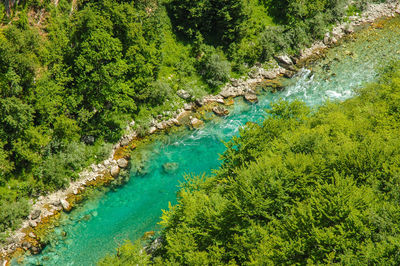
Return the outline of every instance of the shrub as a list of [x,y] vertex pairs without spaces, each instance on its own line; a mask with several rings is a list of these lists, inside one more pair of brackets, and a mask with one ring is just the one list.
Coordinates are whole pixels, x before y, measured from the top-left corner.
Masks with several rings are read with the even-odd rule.
[[204,79],[214,90],[226,82],[227,82],[230,76],[231,67],[229,62],[219,54],[215,52],[211,52],[204,55],[200,62],[200,72]]
[[284,51],[284,50],[288,48],[288,41],[285,36],[283,27],[272,27],[274,28],[269,27],[261,34],[259,42],[259,49],[261,49],[261,59],[260,57],[261,62],[264,62],[269,60],[274,55],[278,52]]

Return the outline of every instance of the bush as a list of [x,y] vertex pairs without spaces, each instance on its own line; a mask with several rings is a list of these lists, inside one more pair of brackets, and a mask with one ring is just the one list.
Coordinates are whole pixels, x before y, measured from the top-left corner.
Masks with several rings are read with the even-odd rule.
[[203,56],[200,62],[200,71],[199,71],[205,80],[214,90],[229,80],[231,68],[230,63],[219,54],[215,52],[209,52]]
[[261,62],[263,62],[267,61],[272,58],[272,56],[279,52],[286,50],[288,47],[288,41],[285,36],[284,29],[281,27],[277,27],[271,28],[269,27],[261,34],[259,42],[259,49],[261,49],[261,59],[260,57]]
[[[30,207],[27,199],[18,199],[17,201],[13,201],[16,199],[11,199],[7,200],[3,199],[0,199],[0,232],[4,232],[8,229],[16,229],[21,223],[22,219],[29,215]],[[1,234],[0,237],[1,239]]]

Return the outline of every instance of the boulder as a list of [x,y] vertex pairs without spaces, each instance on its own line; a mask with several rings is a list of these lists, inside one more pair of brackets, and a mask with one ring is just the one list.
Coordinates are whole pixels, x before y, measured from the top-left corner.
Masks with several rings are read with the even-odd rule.
[[156,124],[156,128],[159,130],[163,130],[167,128],[168,126],[166,122],[164,121],[161,122]]
[[22,243],[22,248],[25,250],[27,250],[31,248],[32,246],[32,244],[26,241]]
[[32,232],[31,232],[27,235],[32,238],[36,238],[36,235]]
[[297,72],[288,70],[286,72],[285,70],[284,77],[288,78],[292,78],[295,74]]
[[184,106],[184,110],[188,111],[192,111],[190,110],[194,109],[194,105],[191,103],[185,103]]
[[262,74],[263,78],[268,79],[275,79],[278,75],[278,73],[274,71],[266,71],[264,68],[261,72],[261,76]]
[[180,125],[181,124],[187,124],[189,121],[189,117],[191,114],[191,112],[189,111],[183,111],[179,113],[176,118]]
[[260,78],[262,76],[260,68],[256,67],[253,67],[249,73],[248,74],[249,77],[253,79]]
[[122,159],[118,159],[117,162],[118,166],[121,168],[125,168],[127,167],[129,162],[124,158],[120,158]]
[[125,137],[121,140],[120,144],[122,148],[123,147],[128,145],[130,141],[129,138]]
[[33,228],[37,226],[37,223],[34,221],[30,221],[29,223],[29,227],[30,226]]
[[86,135],[87,136],[83,136],[82,139],[83,142],[88,145],[93,145],[95,141],[95,137],[94,136],[90,136]]
[[37,255],[35,254],[39,254],[40,250],[38,247],[32,246],[30,249],[32,254]]
[[178,119],[174,118],[170,120],[176,125],[179,126],[180,125],[180,121],[179,123]]
[[164,163],[162,167],[164,172],[168,174],[172,174],[172,173],[176,172],[179,167],[179,164],[175,162],[170,162],[168,163]]
[[230,82],[233,87],[238,87],[240,84],[240,80],[232,78],[231,77]]
[[325,34],[323,41],[325,45],[329,45],[331,43],[330,38],[330,36],[328,32],[327,34]]
[[154,253],[161,248],[163,244],[163,240],[162,237],[160,237],[156,238],[153,242],[152,240],[151,244],[146,246],[146,251],[148,254],[152,254]]
[[31,220],[37,220],[35,219],[39,218],[40,214],[41,214],[41,210],[34,210],[31,215]]
[[64,199],[60,199],[61,207],[62,205],[63,210],[68,212],[69,211],[70,211],[72,207],[71,206],[68,201],[67,201]]
[[229,114],[229,111],[225,108],[221,106],[217,106],[213,108],[212,111],[218,116],[225,116]]
[[203,121],[196,118],[192,118],[190,124],[191,122],[191,126],[195,129],[199,128],[204,125],[204,122]]
[[110,173],[112,177],[117,177],[119,173],[120,169],[116,164],[115,166],[114,166],[110,169]]
[[226,86],[219,94],[224,98],[228,98],[235,97],[242,95],[243,95],[243,90],[239,87]]
[[256,94],[251,93],[247,93],[246,95],[245,93],[245,100],[251,103],[256,103],[258,102],[258,98]]
[[276,56],[275,58],[279,64],[280,64],[284,67],[290,66],[293,65],[293,62],[289,56],[285,55],[279,55],[281,56]]
[[156,132],[157,130],[157,128],[153,126],[154,127],[150,127],[149,130],[149,134],[152,134]]
[[51,202],[51,205],[55,206],[58,207],[56,206],[61,206],[61,204],[59,200],[53,200],[55,201]]
[[200,107],[202,107],[205,103],[203,99],[201,98],[197,98],[199,99],[196,99],[195,103]]
[[188,92],[184,90],[178,90],[177,93],[177,95],[181,98],[185,100],[187,100],[191,98],[191,94]]

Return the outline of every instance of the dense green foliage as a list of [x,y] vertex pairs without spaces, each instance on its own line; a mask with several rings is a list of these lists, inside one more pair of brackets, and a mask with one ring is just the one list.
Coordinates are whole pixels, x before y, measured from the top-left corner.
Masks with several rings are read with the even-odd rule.
[[[216,91],[231,76],[231,66],[236,71],[246,71],[245,63],[266,62],[274,53],[290,49],[294,51],[322,34],[326,28],[344,14],[343,1],[301,1],[260,1],[252,0],[230,1],[175,1],[149,0],[127,1],[104,0],[88,1],[31,1],[3,1],[0,10],[2,23],[0,34],[0,231],[17,226],[19,219],[27,215],[29,210],[28,199],[67,186],[82,168],[107,156],[108,143],[117,141],[131,120],[136,119],[139,132],[144,132],[154,117],[162,113],[165,118],[172,115],[170,111],[182,106],[184,102],[174,93],[180,89],[185,89],[195,97]],[[182,33],[179,39],[175,34],[175,29]],[[351,12],[363,8],[354,6]],[[18,208],[10,203],[17,202]]]
[[[190,177],[179,192],[179,203],[164,213],[162,223],[164,227],[162,234],[165,243],[151,258],[155,264],[204,265],[239,264],[265,265],[274,264],[330,264],[334,263],[357,265],[375,264],[384,265],[398,265],[400,261],[400,210],[399,205],[400,141],[398,137],[400,126],[400,63],[390,67],[379,82],[359,91],[359,96],[342,103],[326,103],[317,110],[313,111],[301,102],[281,102],[274,104],[263,124],[250,124],[235,138],[227,144],[227,151],[222,155],[223,164],[214,177]],[[121,249],[119,256],[106,258],[106,262],[118,262],[121,257],[129,264],[125,251]],[[124,247],[129,250],[131,259],[149,259],[149,255],[134,253],[130,247]]]

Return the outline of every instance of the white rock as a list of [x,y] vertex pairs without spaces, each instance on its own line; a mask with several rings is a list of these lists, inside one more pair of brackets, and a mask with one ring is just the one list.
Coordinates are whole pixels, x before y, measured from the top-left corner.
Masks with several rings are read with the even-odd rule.
[[157,130],[157,128],[153,126],[154,127],[150,127],[149,130],[149,134],[152,134],[156,132]]
[[122,158],[118,160],[117,163],[120,168],[126,168],[128,165],[128,161],[124,158]]
[[116,177],[118,176],[120,169],[118,166],[113,166],[110,171],[111,176]]
[[69,202],[64,199],[60,199],[60,203],[62,207],[65,211],[69,211],[70,209],[71,208]]
[[196,118],[192,118],[191,121],[191,123],[192,127],[196,129],[204,125],[204,122],[203,121]]
[[36,221],[30,221],[29,223],[29,227],[30,226],[33,228],[37,226],[37,225]]
[[191,103],[185,103],[184,106],[184,110],[189,111],[191,111],[193,108],[193,104]]
[[178,92],[177,90],[177,95],[181,98],[185,100],[189,100],[187,99],[191,98],[191,94],[188,92],[184,90],[179,90]]
[[289,56],[285,55],[279,55],[281,56],[276,56],[275,58],[278,62],[279,63],[280,63],[287,66],[293,65],[293,61],[291,60]]

